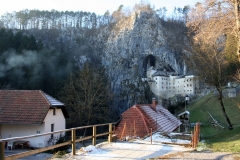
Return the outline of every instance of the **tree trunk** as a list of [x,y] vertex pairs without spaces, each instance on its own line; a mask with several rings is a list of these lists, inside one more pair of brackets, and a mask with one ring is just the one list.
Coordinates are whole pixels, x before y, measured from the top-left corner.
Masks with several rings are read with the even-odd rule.
[[[83,137],[85,137],[87,132],[87,129],[89,128],[85,128],[84,130]],[[85,145],[85,141],[82,141],[83,145],[84,147]],[[89,124],[89,121],[88,121],[86,126],[90,125]]]
[[240,62],[240,39],[239,35],[240,37],[239,32],[239,5],[238,7],[239,3],[239,0],[234,0],[234,11],[235,15],[236,27],[236,34],[238,42],[238,46],[237,51],[238,59]]
[[223,98],[222,94],[222,90],[218,90],[219,94],[219,99],[221,106],[222,111],[225,118],[228,124],[228,129],[231,130],[233,129],[232,125],[226,113],[224,105],[222,100]]

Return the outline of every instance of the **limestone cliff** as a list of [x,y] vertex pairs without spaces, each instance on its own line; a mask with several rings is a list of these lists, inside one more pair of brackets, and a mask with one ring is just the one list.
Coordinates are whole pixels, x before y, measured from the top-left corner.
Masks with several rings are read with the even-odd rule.
[[[100,33],[91,39],[94,50],[97,51],[99,46],[102,46],[103,50],[101,56],[102,64],[108,68],[112,82],[112,86],[116,94],[116,104],[125,109],[136,103],[144,103],[144,98],[142,99],[143,94],[147,86],[141,80],[142,77],[146,77],[146,72],[148,67],[152,66],[156,69],[160,70],[164,68],[169,70],[178,74],[186,74],[187,68],[184,61],[183,56],[186,51],[184,49],[184,45],[177,48],[175,47],[177,42],[170,44],[169,39],[170,38],[177,40],[170,28],[163,27],[161,19],[153,12],[146,12],[136,11],[131,16],[122,18],[112,26],[108,26],[102,29]],[[120,98],[123,98],[125,103],[120,103]],[[125,95],[121,97],[121,93]]]

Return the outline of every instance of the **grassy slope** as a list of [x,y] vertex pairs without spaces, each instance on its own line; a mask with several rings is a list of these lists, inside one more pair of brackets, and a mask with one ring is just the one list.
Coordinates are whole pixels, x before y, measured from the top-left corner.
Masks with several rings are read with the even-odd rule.
[[[234,128],[233,130],[228,130],[227,128],[227,124],[222,112],[219,101],[218,101],[217,97],[213,96],[213,94],[209,94],[196,102],[188,105],[186,109],[190,111],[190,120],[191,122],[195,122],[199,121],[202,123],[201,130],[201,138],[205,140],[206,140],[208,147],[216,151],[236,152],[240,152],[240,109],[237,104],[240,104],[240,96],[233,98],[225,98],[224,101],[226,112]],[[215,127],[210,124],[211,118],[208,112],[210,112],[213,117],[223,126],[226,127],[223,129],[220,127]]]

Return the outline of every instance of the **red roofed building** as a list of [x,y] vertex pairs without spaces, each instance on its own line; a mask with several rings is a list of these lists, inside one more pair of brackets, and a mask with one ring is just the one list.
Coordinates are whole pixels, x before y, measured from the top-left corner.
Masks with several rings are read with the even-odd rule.
[[[57,100],[40,90],[0,90],[0,134],[2,139],[6,138],[26,136],[54,131],[61,130],[65,129],[66,125],[66,118],[69,117],[63,103]],[[42,137],[38,137],[34,138],[26,139],[31,147],[38,148],[44,147],[49,145],[49,139],[59,137],[59,134],[55,134],[53,135],[49,135]]]
[[155,100],[154,99],[152,104],[145,104],[135,105],[133,106],[123,113],[122,112],[121,118],[119,122],[115,127],[115,134],[117,134],[117,138],[119,139],[123,139],[128,136],[132,137],[133,136],[142,138],[150,134],[151,132],[151,127],[153,132],[155,131],[164,132],[171,132],[177,129],[181,124],[181,122],[175,117],[166,109],[163,107],[159,105],[157,105]]

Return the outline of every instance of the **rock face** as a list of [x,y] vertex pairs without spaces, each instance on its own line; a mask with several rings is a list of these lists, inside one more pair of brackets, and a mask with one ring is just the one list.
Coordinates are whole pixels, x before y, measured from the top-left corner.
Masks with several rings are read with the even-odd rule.
[[154,11],[136,11],[129,16],[127,16],[113,20],[105,26],[90,29],[82,28],[66,28],[61,30],[47,31],[31,31],[38,39],[42,38],[43,42],[51,47],[58,48],[60,52],[68,52],[73,55],[80,67],[87,61],[91,61],[95,63],[100,63],[108,70],[108,74],[110,78],[112,89],[114,93],[114,99],[112,105],[115,109],[118,115],[130,107],[135,104],[144,103],[148,104],[152,100],[153,96],[150,90],[147,82],[143,82],[141,78],[146,78],[147,69],[152,66],[157,70],[161,70],[165,69],[171,72],[174,72],[181,75],[187,74],[188,69],[183,58],[187,53],[186,49],[187,43],[186,37],[183,30],[177,26],[185,26],[177,23],[168,22],[159,18]]
[[[119,20],[114,26],[105,28],[98,36],[98,38],[106,37],[106,43],[104,43],[104,49],[101,57],[103,65],[109,69],[109,74],[112,80],[112,86],[116,94],[119,90],[125,96],[123,97],[118,93],[119,99],[124,98],[126,103],[120,103],[119,100],[116,104],[124,110],[136,103],[144,103],[144,100],[140,98],[146,88],[144,86],[141,81],[141,78],[146,77],[146,72],[148,68],[152,66],[156,69],[162,70],[160,69],[167,68],[181,75],[186,73],[187,68],[184,61],[181,57],[184,55],[184,51],[176,52],[174,48],[171,47],[166,37],[168,30],[162,26],[161,20],[156,15],[154,12],[143,12],[137,11],[129,17]],[[133,88],[128,88],[130,84]],[[109,36],[103,36],[107,34]]]

